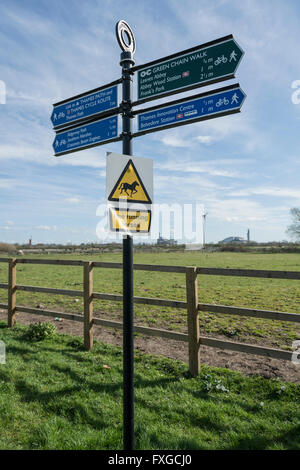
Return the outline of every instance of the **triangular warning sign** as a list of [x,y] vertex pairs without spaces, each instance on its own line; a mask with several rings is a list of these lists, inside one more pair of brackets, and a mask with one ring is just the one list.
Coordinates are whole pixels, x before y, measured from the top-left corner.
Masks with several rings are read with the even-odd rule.
[[133,203],[146,203],[151,204],[152,202],[142,181],[134,164],[131,158],[127,163],[118,180],[112,190],[108,198],[109,201],[115,201],[126,200]]

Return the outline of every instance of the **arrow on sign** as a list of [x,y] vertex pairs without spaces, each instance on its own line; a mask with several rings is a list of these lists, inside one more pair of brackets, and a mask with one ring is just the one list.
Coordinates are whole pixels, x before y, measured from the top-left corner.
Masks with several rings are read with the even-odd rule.
[[172,102],[169,106],[161,105],[152,108],[146,112],[142,110],[137,111],[133,114],[138,114],[138,130],[141,131],[133,135],[134,137],[147,133],[162,130],[166,128],[174,127],[211,118],[239,112],[246,96],[238,84],[209,92],[199,95],[193,99],[189,98]]

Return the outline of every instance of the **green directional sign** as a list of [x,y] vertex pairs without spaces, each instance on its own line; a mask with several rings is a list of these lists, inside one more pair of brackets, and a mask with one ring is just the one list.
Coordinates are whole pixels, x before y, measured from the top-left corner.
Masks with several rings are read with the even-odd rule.
[[137,67],[138,75],[138,100],[150,100],[160,96],[184,91],[233,77],[236,70],[244,53],[234,39],[232,35],[217,40],[171,56]]

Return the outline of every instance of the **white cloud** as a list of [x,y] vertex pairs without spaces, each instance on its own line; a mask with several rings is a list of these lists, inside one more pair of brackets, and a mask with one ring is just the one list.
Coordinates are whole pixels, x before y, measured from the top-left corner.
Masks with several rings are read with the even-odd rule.
[[203,144],[211,144],[213,141],[213,137],[208,135],[201,135],[196,137],[197,141]]
[[81,200],[77,197],[69,197],[71,198],[66,198],[65,201],[71,204],[78,204],[80,201]]
[[165,134],[161,139],[161,141],[164,145],[172,147],[181,147],[185,148],[191,145],[191,141],[190,143],[189,141],[179,137],[178,135],[172,134],[170,132],[169,136],[168,134]]
[[211,215],[217,219],[231,222],[235,221],[244,222],[265,222],[271,218],[278,220],[279,212],[279,208],[266,207],[263,203],[242,199],[229,199],[221,200],[219,199],[210,201],[208,208]]
[[258,187],[254,188],[248,188],[232,191],[228,194],[231,196],[242,197],[246,197],[252,195],[262,195],[276,197],[284,197],[300,199],[300,190],[298,189],[287,188],[275,187]]
[[50,226],[44,225],[38,225],[40,226],[36,226],[35,229],[40,230],[48,231],[52,230]]
[[0,189],[12,189],[15,185],[16,187],[16,181],[17,180],[13,179],[0,178]]
[[198,162],[190,159],[183,161],[169,161],[165,163],[160,163],[156,164],[156,168],[160,170],[167,170],[172,172],[187,173],[205,173],[211,176],[219,176],[223,177],[236,178],[240,176],[240,174],[238,171],[234,170],[220,168],[221,164],[217,161],[213,162]]

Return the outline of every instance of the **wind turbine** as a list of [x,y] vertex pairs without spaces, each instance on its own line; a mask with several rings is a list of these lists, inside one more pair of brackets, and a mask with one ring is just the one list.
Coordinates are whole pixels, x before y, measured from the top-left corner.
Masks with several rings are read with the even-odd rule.
[[205,237],[206,221],[206,217],[208,214],[208,212],[204,212],[202,216],[203,220],[203,250],[205,247]]

